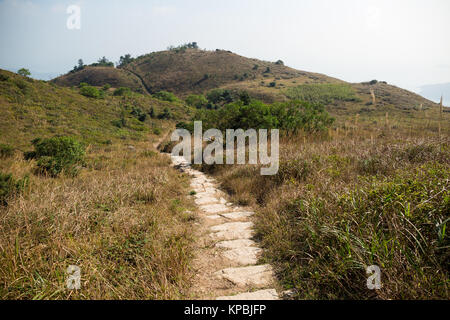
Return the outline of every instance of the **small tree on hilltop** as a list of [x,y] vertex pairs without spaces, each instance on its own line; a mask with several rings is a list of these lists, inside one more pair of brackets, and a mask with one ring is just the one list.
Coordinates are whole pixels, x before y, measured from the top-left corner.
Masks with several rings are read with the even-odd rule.
[[20,69],[19,69],[17,73],[22,76],[27,77],[31,75],[30,71],[28,69],[22,68]]

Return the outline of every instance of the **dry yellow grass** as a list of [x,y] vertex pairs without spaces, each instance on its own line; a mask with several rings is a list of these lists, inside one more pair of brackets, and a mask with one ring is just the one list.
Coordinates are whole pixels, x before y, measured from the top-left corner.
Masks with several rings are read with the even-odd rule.
[[[0,207],[0,298],[5,299],[168,299],[183,298],[189,279],[189,265],[192,254],[190,244],[192,223],[195,218],[188,210],[191,204],[186,199],[188,184],[185,177],[169,167],[169,159],[152,148],[151,143],[135,142],[134,149],[124,145],[92,147],[88,151],[87,166],[77,178],[60,177],[55,179],[31,175],[31,183],[23,193],[10,201],[8,207]],[[32,171],[33,163],[24,160],[18,155],[14,158],[1,161],[0,169],[20,177]],[[68,290],[66,286],[66,269],[70,264],[81,267],[81,290]]]

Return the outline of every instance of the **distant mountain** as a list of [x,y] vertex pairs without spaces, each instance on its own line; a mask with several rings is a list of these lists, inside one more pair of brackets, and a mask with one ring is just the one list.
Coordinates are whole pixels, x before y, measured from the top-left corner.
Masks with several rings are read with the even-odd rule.
[[443,96],[443,104],[450,107],[450,83],[443,83],[445,84],[425,85],[420,87],[420,94],[426,98],[438,103],[440,100],[441,96]]

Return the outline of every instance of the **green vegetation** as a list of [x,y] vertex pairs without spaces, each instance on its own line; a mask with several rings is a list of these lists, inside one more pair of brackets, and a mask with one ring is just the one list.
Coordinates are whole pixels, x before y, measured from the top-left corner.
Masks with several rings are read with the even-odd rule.
[[75,66],[74,67],[70,72],[71,73],[75,73],[75,72],[83,70],[85,67],[84,63],[82,59],[79,59],[78,62],[79,63]]
[[80,94],[87,97],[92,98],[98,99],[99,98],[103,98],[104,96],[104,91],[101,91],[96,88],[97,87],[90,86],[84,83],[82,84],[80,84]]
[[194,107],[198,109],[206,108],[206,107],[208,104],[208,100],[202,95],[196,95],[192,94],[187,97],[185,101],[189,106]]
[[97,63],[93,63],[89,66],[98,67],[114,67],[114,63],[110,61],[104,56],[103,57],[99,59]]
[[115,89],[113,95],[116,96],[120,96],[129,95],[131,94],[131,90],[130,88],[120,87],[120,88]]
[[322,131],[331,125],[334,120],[324,109],[321,105],[298,101],[293,101],[285,103],[276,103],[271,105],[267,105],[259,101],[253,100],[246,104],[242,101],[229,104],[217,110],[199,110],[194,120],[202,120],[204,128],[216,128],[223,131],[227,129],[265,129],[278,128],[283,130],[288,133],[296,132],[301,129],[309,132]]
[[[280,141],[280,165],[278,174],[267,178],[258,174],[259,168],[254,166],[202,165],[202,169],[212,174],[231,195],[233,202],[254,206],[257,212],[255,219],[256,236],[264,250],[262,261],[273,265],[283,288],[293,290],[295,299],[448,299],[449,262],[448,257],[449,236],[448,229],[450,206],[450,151],[448,139],[437,141],[437,110],[398,116],[381,126],[383,116],[353,117],[339,118],[333,128],[319,134],[310,134],[301,130],[296,134],[282,135]],[[368,291],[366,268],[372,265],[380,266],[382,289]],[[444,135],[448,137],[448,126]],[[426,112],[427,120],[423,120]]]
[[132,58],[130,54],[125,54],[124,56],[120,56],[119,63],[118,62],[118,67],[123,67],[132,62],[136,59],[134,58]]
[[163,101],[174,102],[178,100],[177,98],[173,93],[165,91],[161,91],[154,94],[153,93],[153,97]]
[[36,138],[32,143],[35,149],[34,151],[26,152],[24,157],[27,159],[37,159],[37,172],[55,177],[63,172],[71,176],[78,174],[79,166],[84,164],[85,147],[80,143],[74,139],[69,137],[55,137],[51,138],[43,139]]
[[344,84],[304,84],[299,86],[286,89],[285,93],[288,98],[301,100],[318,103],[327,104],[331,104],[337,101],[359,101],[359,99],[350,85]]
[[4,144],[0,143],[0,159],[8,158],[13,156],[14,154],[14,148],[11,146],[7,144]]
[[182,45],[176,46],[178,47],[173,46],[169,46],[166,50],[178,52],[183,52],[187,50],[185,49],[198,49],[199,47],[197,43],[198,42],[190,42],[192,43],[187,43]]
[[27,77],[31,75],[30,71],[28,69],[22,68],[20,69],[19,69],[17,73],[22,76],[25,77]]
[[0,171],[0,206],[4,206],[8,205],[8,202],[10,198],[22,192],[25,187],[28,183],[29,178],[26,175],[23,179],[17,180],[10,174],[5,174]]

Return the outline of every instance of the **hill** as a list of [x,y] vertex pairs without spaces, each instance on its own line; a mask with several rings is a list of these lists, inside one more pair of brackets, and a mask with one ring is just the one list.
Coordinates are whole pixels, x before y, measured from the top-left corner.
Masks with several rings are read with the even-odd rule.
[[109,140],[143,140],[148,132],[163,125],[163,119],[172,118],[182,119],[190,113],[181,102],[170,102],[158,100],[147,95],[131,92],[115,96],[111,90],[103,90],[93,89],[101,93],[101,97],[97,98],[89,97],[82,94],[82,89],[77,87],[71,88],[60,87],[52,83],[23,77],[8,71],[0,70],[0,104],[1,108],[0,119],[0,143],[13,143],[15,147],[21,148],[30,145],[30,141],[37,137],[46,137],[56,135],[66,135],[75,136],[90,143],[99,143]]
[[[352,106],[361,108],[361,103],[369,105],[372,100],[371,88],[376,96],[376,103],[373,107],[389,105],[401,109],[428,108],[436,106],[434,103],[416,94],[383,82],[373,81],[365,83],[350,83],[321,74],[297,70],[284,65],[283,61],[271,62],[248,58],[223,50],[208,51],[182,47],[164,51],[151,53],[137,58],[119,68],[107,67],[88,67],[80,71],[71,73],[54,79],[54,83],[65,86],[76,86],[82,81],[98,87],[107,83],[114,87],[128,87],[140,92],[144,90],[151,94],[161,91],[168,91],[184,98],[190,94],[204,94],[212,89],[221,88],[238,92],[246,91],[252,96],[268,103],[276,101],[285,101],[295,97],[304,99],[304,95],[297,96],[299,92],[313,92],[315,96],[323,94],[329,97],[322,101],[327,105],[339,104],[340,107]],[[349,96],[345,97],[340,96],[341,91],[346,91]],[[330,97],[330,91],[338,94]]]
[[73,86],[77,86],[83,82],[87,83],[93,86],[103,86],[107,84],[115,88],[126,87],[138,92],[144,92],[145,90],[140,79],[132,73],[125,70],[112,67],[106,67],[100,66],[96,67],[92,66],[85,66],[82,70],[75,72],[70,72],[65,75],[53,79],[52,82],[60,86],[64,86],[68,87]]

